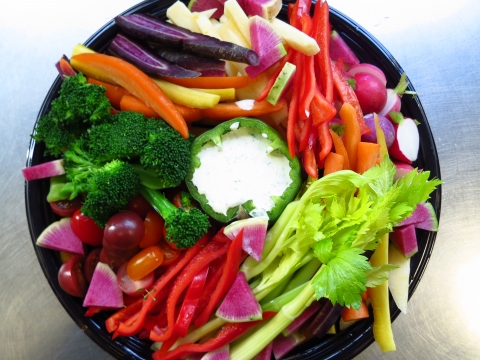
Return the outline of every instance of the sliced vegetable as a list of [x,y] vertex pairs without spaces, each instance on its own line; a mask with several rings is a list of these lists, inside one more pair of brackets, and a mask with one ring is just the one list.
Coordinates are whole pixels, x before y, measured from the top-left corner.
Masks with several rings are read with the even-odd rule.
[[199,12],[211,9],[216,9],[212,16],[213,18],[217,19],[221,17],[223,15],[224,11],[223,5],[220,1],[216,0],[190,0],[188,7],[192,12]]
[[26,181],[29,181],[57,176],[65,174],[65,170],[63,166],[63,159],[58,159],[60,160],[55,160],[22,169],[23,175]]
[[120,102],[123,96],[128,94],[128,91],[127,91],[121,87],[117,86],[101,81],[92,78],[88,78],[87,82],[91,84],[95,84],[96,85],[105,87],[106,91],[105,94],[110,101],[110,102],[115,109],[120,109]]
[[333,173],[337,171],[343,170],[344,162],[344,156],[334,152],[330,152],[325,159],[324,166],[324,176]]
[[303,32],[290,25],[279,19],[274,18],[270,21],[275,30],[289,46],[298,51],[308,56],[314,55],[318,53],[320,49],[316,40],[311,37]]
[[394,181],[396,181],[399,179],[404,177],[405,176],[414,169],[411,165],[406,163],[400,162],[395,162],[394,160],[394,164],[396,168],[396,172],[394,176]]
[[287,327],[282,332],[283,336],[287,337],[291,335],[300,329],[300,327],[304,324],[312,317],[321,309],[322,305],[319,301],[314,301],[308,308]]
[[241,100],[241,101],[225,103],[221,103],[211,108],[201,110],[203,119],[218,121],[226,121],[234,118],[247,117],[252,117],[252,118],[277,112],[286,107],[286,103],[284,100],[280,100],[276,105],[272,105],[266,101],[259,102],[252,100]]
[[374,76],[385,86],[386,86],[387,82],[386,78],[382,70],[375,66],[371,64],[365,63],[361,63],[351,67],[347,72],[347,73],[353,77],[358,73],[368,73]]
[[345,132],[343,140],[346,151],[348,155],[349,163],[352,170],[357,170],[357,163],[358,145],[361,139],[361,134],[359,125],[354,107],[348,103],[344,103],[340,111],[340,114],[343,124],[345,124]]
[[103,263],[99,262],[96,267],[86,295],[83,304],[84,307],[93,306],[99,306],[111,308],[120,308],[124,306],[122,292],[119,286],[114,272],[109,266]]
[[330,36],[330,46],[329,48],[330,56],[333,61],[337,61],[340,58],[342,58],[344,63],[350,66],[357,65],[361,63],[355,54],[346,43],[341,36],[337,31],[333,30]]
[[297,332],[285,337],[283,334],[278,335],[273,342],[272,352],[276,360],[278,360],[282,358],[286,355],[292,350],[303,342],[306,338],[302,333]]
[[131,63],[148,74],[182,78],[192,78],[200,76],[200,72],[188,70],[159,56],[150,48],[136,40],[124,34],[117,34],[108,48],[108,51],[115,56],[123,59]]
[[217,77],[206,77],[202,76],[197,78],[187,79],[175,79],[165,78],[170,82],[182,86],[190,88],[216,89],[219,88],[233,88],[237,89],[246,87],[253,83],[253,81],[250,77],[246,76],[239,76]]
[[245,72],[252,78],[256,77],[268,69],[286,55],[286,51],[283,45],[280,43],[261,57],[258,66],[252,66],[250,65],[245,68]]
[[243,230],[243,236],[242,247],[245,252],[257,261],[261,260],[268,224],[268,218],[264,216],[244,219],[233,222],[225,227],[224,230],[225,235],[232,240]]
[[[393,143],[395,139],[395,129],[391,121],[384,116],[378,115],[379,121],[385,137],[387,148],[390,148]],[[377,143],[377,140],[375,127],[374,114],[372,113],[364,116],[364,120],[366,125],[373,131],[369,134],[362,135],[361,140],[366,142]]]
[[244,0],[240,3],[246,14],[254,16],[259,16],[265,19],[270,20],[276,17],[279,13],[281,9],[282,5],[282,0]]
[[120,267],[117,272],[117,282],[122,292],[130,296],[135,297],[142,297],[146,292],[144,291],[148,289],[153,285],[155,278],[154,273],[152,272],[141,278],[136,280],[134,280],[128,275],[126,270],[127,268],[128,262],[124,262]]
[[407,313],[407,306],[409,290],[410,274],[410,258],[406,259],[400,251],[394,246],[389,246],[388,263],[400,267],[390,271],[388,277],[388,286],[397,307],[405,314]]
[[82,256],[84,255],[84,250],[82,241],[76,236],[72,230],[70,223],[71,219],[67,217],[52,223],[41,233],[36,242],[36,245],[54,250],[67,252]]
[[245,40],[248,48],[251,48],[251,41],[248,16],[247,16],[242,8],[236,0],[228,0],[224,2],[224,15],[234,24],[241,34]]
[[288,62],[286,62],[275,80],[268,93],[266,99],[271,105],[276,105],[278,102],[290,88],[293,82],[294,77],[296,72],[296,66]]
[[413,119],[409,118],[404,118],[399,112],[394,117],[394,125],[396,137],[392,145],[389,149],[389,154],[396,159],[410,164],[417,159],[419,150],[420,142],[419,134],[417,125]]
[[201,356],[201,360],[228,360],[229,356],[229,346],[228,344],[216,350],[208,352],[202,358]]
[[380,145],[375,143],[363,142],[359,142],[357,146],[357,165],[356,169],[359,174],[362,174],[371,168],[376,165],[379,154],[380,149]]
[[413,224],[400,227],[396,227],[390,235],[392,242],[403,255],[407,259],[411,257],[418,252],[418,246],[415,228],[414,223]]
[[354,321],[367,318],[369,317],[369,313],[368,308],[366,303],[362,298],[361,304],[359,309],[354,309],[353,307],[347,308],[349,307],[344,307],[341,314],[343,321],[347,322]]
[[121,29],[127,33],[147,41],[152,41],[164,45],[182,48],[204,56],[250,64],[251,65],[257,65],[259,61],[258,55],[252,50],[227,42],[222,41],[202,34],[198,34],[166,22],[147,14],[134,14],[123,16],[117,16],[114,21]]

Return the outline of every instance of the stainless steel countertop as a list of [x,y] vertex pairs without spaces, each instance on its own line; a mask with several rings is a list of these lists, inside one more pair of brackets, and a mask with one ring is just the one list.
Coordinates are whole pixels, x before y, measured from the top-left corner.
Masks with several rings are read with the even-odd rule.
[[[388,49],[407,73],[418,93],[426,112],[438,150],[443,181],[441,221],[435,247],[425,274],[409,305],[408,315],[400,315],[392,326],[398,350],[394,353],[382,354],[374,343],[356,359],[480,359],[480,313],[477,308],[480,295],[480,160],[480,131],[480,45],[480,4],[477,0],[432,1],[331,0],[329,3],[362,25]],[[20,171],[24,166],[29,137],[42,101],[57,75],[54,64],[62,54],[69,54],[76,43],[82,42],[114,16],[135,4],[136,0],[30,1],[1,1],[0,6],[0,160],[0,316],[1,321],[0,344],[0,358],[8,360],[30,359],[107,359],[111,358],[82,332],[63,309],[48,285],[35,255],[27,226],[24,201],[24,182]]]

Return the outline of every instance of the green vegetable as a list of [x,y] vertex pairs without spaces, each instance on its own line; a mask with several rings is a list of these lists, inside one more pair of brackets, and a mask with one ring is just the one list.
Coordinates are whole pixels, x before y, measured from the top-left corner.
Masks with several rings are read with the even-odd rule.
[[177,248],[189,248],[196,244],[207,232],[210,226],[208,216],[195,208],[188,209],[182,208],[177,208],[163,195],[157,191],[142,186],[139,191],[145,198],[165,220],[166,233],[168,241],[175,244]]
[[[255,209],[262,211],[262,209],[257,209],[256,200],[250,198],[243,191],[241,195],[247,198],[237,197],[225,212],[213,208],[211,194],[201,193],[195,182],[195,174],[199,172],[202,166],[214,168],[220,166],[212,160],[208,163],[204,157],[204,164],[201,163],[200,156],[204,154],[211,148],[221,149],[224,142],[245,141],[255,137],[266,143],[258,146],[257,159],[264,156],[270,161],[285,158],[290,169],[288,174],[290,183],[280,195],[271,193],[272,205],[271,209],[265,209],[270,221],[275,221],[286,207],[295,197],[301,185],[301,169],[297,158],[291,158],[286,144],[275,130],[259,120],[246,118],[236,118],[221,124],[199,136],[193,143],[191,153],[191,164],[186,177],[186,183],[191,194],[200,204],[205,212],[215,219],[221,222],[229,222],[240,214],[243,209],[248,213]],[[218,184],[218,191],[215,195],[221,198],[222,194],[227,195],[231,194],[238,180],[232,177],[226,181]],[[227,160],[234,166],[236,162],[244,157],[244,153],[240,151]],[[252,172],[249,176],[253,179],[261,175]],[[215,176],[210,175],[211,181],[216,181]],[[271,191],[271,186],[262,193]],[[273,163],[273,171],[278,170]],[[228,173],[229,169],[219,169]],[[260,147],[265,145],[265,151]],[[219,155],[225,157],[228,155]]]
[[80,138],[93,124],[100,124],[109,120],[111,106],[109,101],[105,95],[105,88],[87,83],[86,78],[80,73],[75,76],[67,77],[64,81],[59,92],[59,97],[52,101],[51,108],[48,114],[39,119],[33,138],[37,141],[43,141],[46,147],[45,154],[48,155],[59,156],[65,151],[69,144]]

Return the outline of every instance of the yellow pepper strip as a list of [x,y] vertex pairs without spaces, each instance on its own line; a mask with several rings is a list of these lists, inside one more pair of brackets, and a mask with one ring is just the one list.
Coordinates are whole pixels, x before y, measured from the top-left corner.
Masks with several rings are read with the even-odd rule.
[[211,94],[219,95],[220,97],[220,102],[229,101],[234,101],[235,99],[235,88],[229,88],[213,89],[193,88],[193,90],[195,90]]
[[212,94],[177,85],[163,80],[157,79],[152,79],[174,103],[194,108],[204,109],[211,108],[218,104],[220,100],[220,95]]

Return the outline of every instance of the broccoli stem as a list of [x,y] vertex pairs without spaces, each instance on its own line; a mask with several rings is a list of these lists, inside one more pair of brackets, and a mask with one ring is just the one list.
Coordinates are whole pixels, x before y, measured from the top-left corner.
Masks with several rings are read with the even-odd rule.
[[142,185],[140,188],[140,193],[164,219],[174,213],[177,209],[165,196],[157,191],[148,188]]

